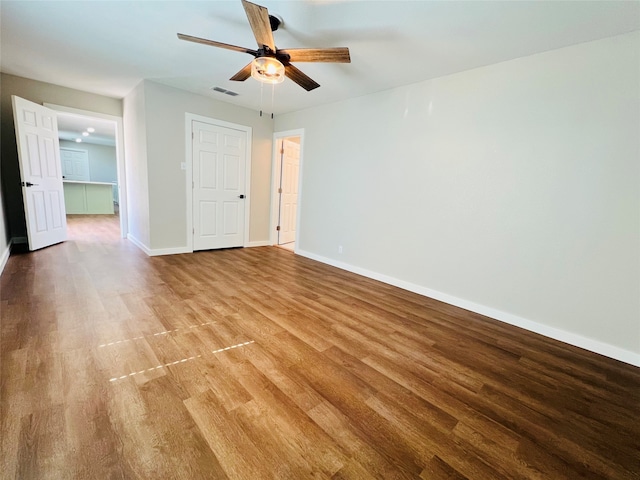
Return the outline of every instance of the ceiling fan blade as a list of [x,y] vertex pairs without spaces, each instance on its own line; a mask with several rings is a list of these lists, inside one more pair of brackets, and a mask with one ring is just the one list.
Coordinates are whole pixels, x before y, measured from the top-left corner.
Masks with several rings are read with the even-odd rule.
[[306,90],[310,91],[316,88],[320,87],[320,85],[301,71],[294,66],[289,64],[290,65],[285,65],[285,75]]
[[219,42],[206,39],[178,33],[177,35],[179,39],[211,46],[218,47],[226,49],[250,54],[257,57],[257,51],[246,48]]
[[278,54],[286,54],[290,57],[289,61],[294,62],[323,62],[346,63],[350,63],[350,58],[349,49],[345,47],[339,47],[337,48],[313,49],[312,48],[294,49],[285,49],[277,51]]
[[249,64],[244,67],[238,72],[233,76],[229,80],[236,81],[244,81],[250,77],[251,75],[251,70],[252,62],[249,63]]
[[248,20],[257,42],[259,49],[266,45],[272,50],[276,50],[267,8],[244,0],[241,0],[247,16]]

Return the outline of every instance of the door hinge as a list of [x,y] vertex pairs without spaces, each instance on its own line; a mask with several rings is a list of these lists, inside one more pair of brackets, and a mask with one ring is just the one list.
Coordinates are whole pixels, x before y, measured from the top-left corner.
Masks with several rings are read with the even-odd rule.
[[277,226],[276,229],[278,231],[280,231],[281,227],[279,226]]
[[194,132],[192,132],[192,141],[194,138]]
[[279,194],[282,194],[283,192],[282,188],[279,188],[278,191]]

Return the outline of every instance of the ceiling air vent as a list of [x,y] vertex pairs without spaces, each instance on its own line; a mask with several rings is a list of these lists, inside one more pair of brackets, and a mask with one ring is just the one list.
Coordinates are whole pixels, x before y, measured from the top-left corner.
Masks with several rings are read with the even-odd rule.
[[217,86],[213,86],[215,87],[211,87],[212,90],[220,93],[223,93],[230,96],[236,96],[240,95],[236,92],[228,90],[225,89]]

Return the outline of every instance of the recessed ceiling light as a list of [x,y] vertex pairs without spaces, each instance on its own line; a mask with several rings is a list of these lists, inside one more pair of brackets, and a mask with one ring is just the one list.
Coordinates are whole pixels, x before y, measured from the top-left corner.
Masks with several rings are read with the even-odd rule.
[[74,141],[77,143],[81,143],[82,141],[82,139],[80,138],[78,138]]
[[87,131],[91,133],[95,132],[95,128],[91,127],[90,127],[86,129],[88,130]]
[[89,136],[89,132],[83,132],[82,135],[86,137]]

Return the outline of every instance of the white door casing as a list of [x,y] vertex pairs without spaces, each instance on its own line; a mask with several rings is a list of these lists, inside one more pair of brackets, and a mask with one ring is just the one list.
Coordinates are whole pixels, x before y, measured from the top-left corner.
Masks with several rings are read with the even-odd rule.
[[88,151],[84,150],[64,148],[60,147],[60,154],[62,165],[62,172],[64,180],[85,181],[90,181],[90,176]]
[[281,153],[281,160],[280,203],[278,241],[280,245],[293,242],[295,241],[296,228],[298,185],[299,169],[300,145],[286,138],[282,140]]
[[244,246],[245,236],[245,188],[247,135],[245,131],[193,120],[191,125],[192,133],[192,180],[193,250],[204,250]]
[[18,150],[18,156],[28,240],[30,250],[35,250],[67,240],[64,198],[56,113],[47,108],[13,95],[12,102]]
[[301,218],[303,183],[305,129],[294,129],[292,130],[274,132],[272,144],[272,174],[271,193],[270,224],[270,236],[269,241],[271,245],[278,245],[279,240],[277,227],[279,223],[280,209],[280,197],[279,192],[281,172],[281,164],[280,145],[285,138],[292,137],[298,137],[300,150],[299,150],[296,211],[295,220],[295,252],[300,248],[299,242],[301,233]]

